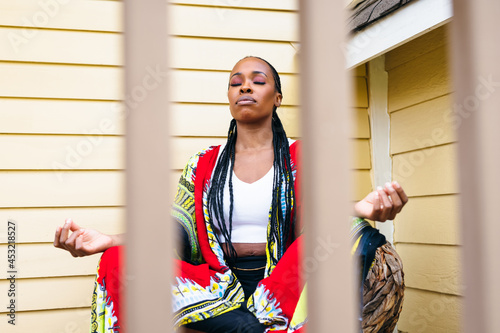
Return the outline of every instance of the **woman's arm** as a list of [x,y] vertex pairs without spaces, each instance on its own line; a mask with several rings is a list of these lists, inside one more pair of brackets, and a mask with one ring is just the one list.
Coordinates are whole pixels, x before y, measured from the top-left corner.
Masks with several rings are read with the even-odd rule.
[[91,229],[83,229],[70,219],[67,219],[63,227],[59,227],[56,229],[54,241],[54,246],[69,251],[73,257],[81,257],[102,252],[113,246],[124,245],[124,234],[112,235],[107,235],[99,232],[99,231]]
[[375,221],[384,222],[387,220],[393,220],[397,214],[401,211],[403,207],[408,201],[408,197],[402,187],[395,181],[393,183],[386,183],[384,188],[379,187],[377,190],[370,193],[362,200],[355,204],[354,209],[354,215],[361,218],[366,218]]

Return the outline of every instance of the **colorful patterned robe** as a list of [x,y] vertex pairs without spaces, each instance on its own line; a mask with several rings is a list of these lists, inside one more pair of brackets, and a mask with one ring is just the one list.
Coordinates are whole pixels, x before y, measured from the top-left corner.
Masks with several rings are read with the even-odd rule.
[[[207,197],[210,186],[212,172],[216,164],[221,146],[213,146],[194,155],[183,170],[178,186],[172,214],[174,218],[188,235],[190,251],[190,260],[175,260],[178,271],[171,288],[173,301],[173,326],[177,328],[188,323],[203,320],[239,308],[245,300],[242,287],[235,275],[225,262],[222,249],[210,225],[207,207]],[[299,275],[300,249],[300,238],[294,241],[287,249],[284,240],[271,238],[269,222],[267,242],[270,247],[266,247],[267,263],[263,279],[247,302],[247,308],[262,323],[266,325],[266,331],[287,332],[303,332],[306,320],[303,291],[304,284]],[[92,332],[119,332],[118,293],[111,295],[106,292],[106,284],[118,276],[108,278],[107,273],[102,267],[109,269],[110,264],[102,261],[112,257],[105,254],[101,260],[95,287],[93,305]],[[295,183],[295,202],[300,202],[298,163],[300,142],[295,141],[290,144],[292,171]],[[297,207],[292,207],[294,215],[301,210]],[[279,186],[283,199],[285,186]],[[286,201],[282,200],[282,211],[286,209]],[[301,301],[297,307],[300,297]]]

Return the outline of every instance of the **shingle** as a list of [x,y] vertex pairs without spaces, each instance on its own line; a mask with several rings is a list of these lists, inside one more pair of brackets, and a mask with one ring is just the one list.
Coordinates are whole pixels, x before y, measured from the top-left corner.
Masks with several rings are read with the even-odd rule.
[[351,14],[348,23],[349,30],[353,32],[357,31],[376,21],[381,18],[390,13],[398,9],[402,6],[408,3],[413,0],[365,0],[357,5],[354,9],[351,10]]

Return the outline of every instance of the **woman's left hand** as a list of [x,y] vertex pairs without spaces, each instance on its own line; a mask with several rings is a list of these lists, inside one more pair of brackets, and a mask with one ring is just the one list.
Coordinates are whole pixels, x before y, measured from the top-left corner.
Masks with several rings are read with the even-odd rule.
[[402,187],[395,181],[393,183],[386,183],[384,188],[378,186],[377,190],[370,193],[363,199],[354,205],[355,216],[369,219],[373,221],[385,222],[387,220],[393,220],[397,214],[401,211],[403,207],[408,201],[408,197]]

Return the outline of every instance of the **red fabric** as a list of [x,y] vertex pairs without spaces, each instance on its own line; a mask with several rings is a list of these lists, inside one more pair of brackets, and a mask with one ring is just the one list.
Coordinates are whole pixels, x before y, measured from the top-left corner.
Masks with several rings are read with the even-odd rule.
[[214,276],[217,271],[211,270],[208,264],[194,265],[181,260],[175,259],[174,258],[174,262],[177,269],[177,273],[176,276],[183,278],[188,278],[193,281],[197,283],[204,288],[210,285],[210,277]]
[[201,155],[196,167],[196,175],[194,184],[196,224],[199,243],[202,255],[206,263],[214,270],[222,272],[228,269],[221,266],[216,256],[211,249],[208,239],[203,208],[203,191],[205,187],[210,180],[213,170],[217,161],[220,146],[219,146],[207,152],[202,156]]
[[296,234],[298,235],[300,231],[302,231],[303,226],[302,221],[303,221],[302,217],[302,213],[301,204],[302,203],[301,196],[301,157],[302,159],[301,150],[301,145],[300,141],[295,141],[290,147],[290,153],[292,161],[294,161],[295,165],[296,173],[294,185],[295,191],[295,199],[296,201],[294,210],[294,214],[297,214],[296,221]]
[[292,318],[298,301],[303,288],[304,284],[300,275],[300,270],[299,263],[301,262],[302,240],[302,236],[296,239],[287,250],[274,269],[271,275],[260,282],[260,284],[264,284],[266,288],[272,291],[274,297],[281,303],[280,307],[285,315],[290,319]]
[[113,308],[115,312],[115,315],[118,319],[117,326],[122,327],[121,324],[122,320],[120,309],[125,304],[121,304],[123,300],[121,300],[121,293],[124,292],[124,286],[121,281],[122,273],[121,269],[123,268],[124,248],[123,246],[116,246],[108,249],[103,253],[99,266],[97,282],[102,286],[105,285],[105,288],[110,301],[113,302]]

